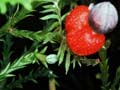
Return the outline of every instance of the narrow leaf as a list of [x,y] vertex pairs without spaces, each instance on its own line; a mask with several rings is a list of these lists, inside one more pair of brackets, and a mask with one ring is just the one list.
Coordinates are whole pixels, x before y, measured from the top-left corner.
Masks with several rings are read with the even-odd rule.
[[68,14],[69,13],[65,13],[61,18],[62,22]]
[[72,60],[73,68],[74,69],[75,69],[76,61],[75,59]]
[[12,77],[16,75],[13,74],[6,74],[6,77]]
[[8,63],[8,65],[4,68],[6,69],[3,69],[0,73],[0,75],[2,75],[6,73],[7,73],[7,72],[10,67],[10,63]]
[[70,66],[70,55],[71,57],[70,52],[68,49],[67,52],[65,64],[65,68],[66,74],[68,73]]
[[77,60],[78,65],[81,67],[82,66],[79,60]]
[[40,12],[41,13],[46,13],[53,12],[57,9],[51,8],[50,9],[46,9]]
[[41,53],[45,53],[48,47],[49,46],[45,46],[40,52]]
[[64,46],[63,42],[60,47],[58,52],[59,64],[57,65],[59,65],[63,62],[65,54],[66,48],[66,46]]
[[51,14],[44,16],[39,19],[43,20],[54,19],[55,19],[59,20],[59,16],[55,14]]
[[49,5],[51,4],[47,5],[44,5],[43,8],[48,9],[52,8],[53,10],[53,5]]

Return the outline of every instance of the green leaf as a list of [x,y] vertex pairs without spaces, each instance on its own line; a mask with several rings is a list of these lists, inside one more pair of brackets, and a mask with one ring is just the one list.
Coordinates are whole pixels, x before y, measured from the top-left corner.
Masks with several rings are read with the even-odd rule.
[[56,9],[52,8],[48,9],[46,9],[42,11],[40,11],[40,13],[44,13],[55,12]]
[[44,38],[43,44],[45,44],[49,42],[54,43],[53,38],[54,38],[54,34],[50,32],[45,35],[45,40]]
[[52,32],[44,31],[32,32],[34,31],[22,30],[14,29],[13,31],[9,32],[11,34],[17,37],[31,39],[29,40],[41,42],[44,41],[44,43],[50,42],[54,42],[52,40],[54,36],[54,34]]
[[53,0],[40,0],[44,3],[48,3],[53,2]]
[[48,68],[48,66],[46,60],[46,55],[40,53],[36,53],[35,55],[40,62],[47,68]]
[[107,56],[105,55],[107,55],[106,48],[104,46],[99,52],[100,59],[102,60],[106,60]]
[[110,85],[108,80],[109,76],[109,74],[108,69],[109,71],[108,59],[104,59],[106,60],[102,60],[100,64],[100,68],[101,74],[100,73],[101,78],[100,78],[102,82],[102,90],[108,90],[109,85]]
[[0,10],[2,14],[5,14],[7,10],[7,7],[8,3],[13,6],[17,4],[21,4],[21,5],[25,7],[23,8],[26,8],[28,10],[32,10],[31,0],[1,0],[0,3]]
[[37,80],[33,79],[31,79],[31,81],[37,84],[39,82]]
[[54,9],[53,4],[47,4],[49,5],[44,5],[43,8],[47,9],[45,10],[50,9]]
[[80,68],[82,66],[79,60],[77,60],[77,62]]
[[69,13],[64,13],[66,14],[62,15],[61,20],[63,21],[68,14]]
[[73,68],[74,70],[76,65],[76,60],[74,59],[72,60]]
[[13,62],[12,64],[8,63],[8,65],[4,68],[6,69],[1,70],[0,75],[0,81],[8,77],[15,76],[13,74],[9,74],[14,71],[25,67],[25,66],[34,62],[35,63],[36,62],[36,58],[34,54],[35,53],[28,53],[30,54],[23,55],[18,59]]
[[59,16],[55,14],[51,14],[44,16],[39,19],[43,20],[54,19],[55,19],[59,20]]
[[63,49],[60,54],[59,59],[59,64],[57,65],[61,65],[64,60],[65,52],[65,50]]
[[3,15],[7,10],[7,8],[5,4],[1,2],[0,3],[0,10]]
[[120,77],[120,67],[118,67],[116,71],[116,74],[114,79],[111,85],[111,90],[119,90],[115,88],[117,87],[115,86],[119,85]]
[[50,31],[59,26],[59,23],[58,22],[54,22],[49,29],[49,31]]
[[10,63],[8,63],[8,65],[4,68],[6,69],[4,69],[0,72],[0,76],[4,74],[8,73],[8,71],[10,67]]
[[67,53],[65,63],[65,67],[66,75],[68,73],[70,66],[70,57],[71,55],[69,50],[67,50]]
[[19,0],[20,3],[28,10],[32,10],[32,8],[31,1],[29,0]]
[[59,2],[59,0],[41,0],[42,2],[47,3],[52,3]]
[[111,44],[111,42],[108,38],[108,41],[107,39],[104,46],[106,47],[107,50],[110,46]]
[[45,46],[40,52],[41,53],[45,53],[48,47],[49,46]]
[[111,43],[110,40],[106,40],[105,44],[104,45],[99,52],[100,59],[102,60],[106,60],[107,56],[107,50],[109,47]]
[[54,5],[49,4],[48,5],[44,5],[43,8],[46,10],[42,10],[41,13],[47,13],[52,12],[56,14],[59,12],[57,11],[59,11],[57,6],[53,4]]
[[13,74],[6,74],[6,77],[12,77],[16,75]]
[[62,64],[63,60],[64,60],[65,52],[67,48],[64,41],[63,39],[59,48],[59,50],[57,56],[59,60],[59,61],[58,65]]

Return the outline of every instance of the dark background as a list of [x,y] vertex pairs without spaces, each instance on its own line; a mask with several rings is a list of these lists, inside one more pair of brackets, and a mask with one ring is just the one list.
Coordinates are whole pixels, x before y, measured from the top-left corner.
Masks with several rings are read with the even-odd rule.
[[[99,67],[98,65],[94,66],[96,67],[88,66],[83,65],[81,68],[78,66],[77,65],[74,71],[71,67],[67,75],[65,75],[64,65],[59,67],[56,65],[49,66],[57,76],[58,75],[60,77],[56,78],[60,86],[57,86],[57,90],[92,90],[101,90],[100,87],[101,83],[100,80],[96,79],[95,75],[99,72]],[[110,78],[108,78],[112,81],[115,74],[117,68],[120,64],[119,59],[120,61],[120,27],[120,23],[118,23],[118,24],[114,31],[108,34],[105,36],[111,40],[111,45],[107,52],[107,56],[108,56],[109,60],[110,70],[109,68],[110,74]],[[44,24],[43,23],[43,22],[39,20],[40,15],[39,14],[38,12],[33,12],[34,16],[30,17],[27,18],[16,25],[17,28],[22,29],[27,29],[32,31],[36,31],[42,28],[39,26]],[[34,90],[48,90],[48,78],[46,77],[39,77],[38,79],[37,77],[38,84],[33,83],[32,81],[25,83],[23,83],[24,89],[21,90],[25,90],[29,89]],[[26,39],[14,38],[13,41],[14,41],[13,48],[12,48],[15,52],[14,51],[14,56],[11,58],[16,58],[20,55],[24,48],[24,45],[28,45],[27,47],[29,48],[31,46],[28,46],[33,42],[31,41]],[[120,1],[118,0],[108,0],[106,1],[111,1],[114,4],[118,11],[119,14],[120,12]],[[6,19],[4,15],[0,15],[0,26],[2,26],[6,21]],[[103,1],[105,1],[106,0],[97,0],[96,3]],[[25,68],[26,72],[28,69],[29,68]],[[30,70],[32,68],[32,64],[31,66]],[[18,89],[13,89],[16,90],[20,90]],[[80,4],[79,0],[78,1]]]

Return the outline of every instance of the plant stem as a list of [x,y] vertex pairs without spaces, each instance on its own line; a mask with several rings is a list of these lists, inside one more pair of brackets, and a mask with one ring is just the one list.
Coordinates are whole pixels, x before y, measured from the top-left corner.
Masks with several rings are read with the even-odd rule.
[[54,78],[50,78],[49,81],[49,90],[56,90],[56,82]]

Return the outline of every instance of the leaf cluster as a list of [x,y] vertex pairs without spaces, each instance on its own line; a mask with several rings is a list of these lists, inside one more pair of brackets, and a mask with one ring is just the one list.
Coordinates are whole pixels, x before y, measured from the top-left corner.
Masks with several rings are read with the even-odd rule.
[[99,53],[100,59],[101,57],[101,61],[99,65],[101,66],[99,66],[100,68],[101,73],[100,71],[99,75],[99,79],[100,79],[102,83],[101,88],[103,90],[119,90],[120,86],[119,84],[120,80],[120,67],[117,68],[114,79],[112,80],[113,81],[109,80],[110,75],[109,72],[109,62],[107,61],[109,61],[107,57],[107,49],[109,48],[110,44],[110,40],[106,40],[106,42],[104,46]]
[[[93,59],[86,57],[81,57],[73,54],[69,49],[67,45],[66,40],[64,26],[64,22],[66,15],[70,12],[68,11],[63,11],[66,6],[70,11],[76,4],[77,6],[77,0],[70,0],[72,1],[66,0],[0,0],[0,12],[5,15],[6,15],[7,19],[6,23],[0,28],[0,42],[2,42],[3,43],[2,58],[0,56],[0,68],[1,66],[0,73],[0,89],[3,89],[6,85],[6,88],[11,89],[17,87],[22,88],[22,83],[24,83],[31,80],[36,83],[37,83],[36,78],[45,76],[49,78],[49,85],[51,89],[54,88],[54,90],[55,90],[55,84],[56,86],[55,78],[57,77],[50,68],[50,66],[46,59],[47,55],[53,54],[57,56],[57,61],[58,66],[63,65],[64,65],[65,70],[65,74],[68,74],[72,64],[72,69],[76,69],[75,68],[77,64],[81,67],[83,63],[84,64],[88,66],[92,65],[93,66],[97,65],[99,63],[100,70],[101,72],[99,74],[102,84],[101,86],[102,90],[120,90],[120,86],[119,82],[120,78],[120,66],[116,71],[115,77],[113,81],[109,81],[109,66],[107,56],[107,50],[110,44],[109,41],[106,41],[105,46],[100,50],[99,55],[100,60],[98,59]],[[39,7],[43,9],[37,12],[40,14],[39,20],[43,22],[44,24],[43,26],[39,26],[43,28],[42,30],[32,31],[25,29],[19,30],[16,26],[20,21],[25,19],[26,17],[33,16],[32,12],[36,12],[36,7]],[[15,60],[11,61],[11,55],[12,57],[14,51],[11,50],[12,46],[15,43],[11,40],[16,37],[25,40],[25,39],[29,40],[33,42],[30,48],[25,50],[20,56],[15,59]],[[39,66],[36,71],[30,71],[28,75],[23,77],[20,73],[17,80],[15,77],[14,71],[16,71],[25,68],[25,67],[30,64],[36,64]],[[14,8],[13,12],[10,8],[10,15],[7,15],[6,13],[8,9],[6,4],[10,4]],[[7,81],[8,77],[12,79],[11,83],[7,83]],[[83,3],[86,2],[82,0],[81,2]],[[69,1],[69,7],[67,7],[68,3]],[[92,2],[92,0],[91,0],[87,3]]]

